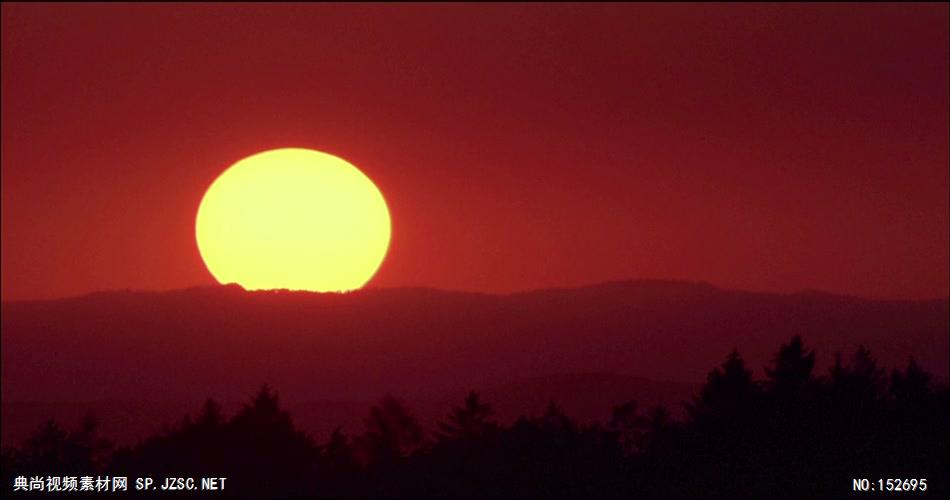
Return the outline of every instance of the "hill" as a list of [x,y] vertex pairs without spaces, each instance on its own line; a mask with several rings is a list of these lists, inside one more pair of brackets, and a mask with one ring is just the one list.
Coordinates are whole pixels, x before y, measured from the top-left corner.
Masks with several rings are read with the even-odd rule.
[[[371,289],[345,294],[319,294],[303,292],[247,292],[235,286],[197,288],[167,292],[104,292],[61,300],[2,303],[2,386],[5,409],[9,403],[78,403],[94,401],[196,401],[210,395],[222,401],[245,401],[264,382],[278,389],[289,407],[318,401],[371,402],[388,392],[414,402],[435,400],[473,388],[485,390],[530,380],[546,379],[545,399],[570,399],[569,393],[606,392],[605,377],[637,377],[649,381],[648,394],[660,380],[694,387],[735,346],[757,371],[767,363],[776,346],[799,333],[819,355],[820,372],[831,363],[833,351],[852,352],[859,343],[870,347],[883,366],[903,366],[910,355],[939,378],[947,379],[949,300],[883,301],[816,293],[778,294],[723,290],[707,284],[658,281],[627,281],[570,289],[551,289],[504,295],[467,293],[418,288]],[[526,395],[515,390],[496,393],[504,399],[525,401]],[[588,414],[606,414],[610,408],[595,408]],[[557,383],[555,374],[573,374]],[[577,373],[603,375],[585,379]]]

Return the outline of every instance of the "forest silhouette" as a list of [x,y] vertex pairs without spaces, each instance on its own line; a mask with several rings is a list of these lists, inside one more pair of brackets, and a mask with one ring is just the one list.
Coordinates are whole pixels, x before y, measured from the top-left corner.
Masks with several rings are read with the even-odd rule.
[[495,420],[493,407],[474,390],[427,433],[404,405],[390,394],[370,409],[362,432],[348,435],[337,429],[326,442],[317,442],[294,424],[291,415],[281,407],[277,392],[265,386],[236,413],[228,417],[214,400],[208,399],[197,413],[134,445],[117,448],[99,435],[94,417],[84,419],[76,430],[68,431],[52,420],[41,425],[25,443],[3,450],[3,480],[8,491],[17,477],[101,475],[130,477],[129,496],[134,494],[133,477],[228,477],[224,491],[195,493],[224,498],[247,497],[730,497],[851,497],[854,479],[927,479],[926,496],[946,496],[950,439],[950,392],[910,359],[904,367],[885,370],[863,346],[846,359],[839,354],[827,373],[815,373],[815,353],[797,336],[779,348],[758,380],[735,349],[711,372],[678,421],[667,407],[640,408],[636,401],[617,402],[607,423],[578,424],[552,401],[540,415],[523,416],[507,427]]

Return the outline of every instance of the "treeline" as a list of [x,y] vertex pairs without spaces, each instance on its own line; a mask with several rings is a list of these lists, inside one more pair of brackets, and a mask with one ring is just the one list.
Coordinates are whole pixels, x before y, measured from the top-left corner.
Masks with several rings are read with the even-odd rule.
[[[911,361],[902,369],[884,370],[865,348],[859,348],[846,362],[839,354],[827,374],[815,374],[815,355],[797,336],[777,351],[762,379],[756,380],[736,350],[711,372],[696,398],[686,404],[686,418],[675,421],[663,407],[642,410],[633,400],[616,406],[608,422],[582,425],[563,413],[553,401],[540,416],[521,417],[508,427],[494,420],[492,407],[474,392],[448,413],[435,432],[426,433],[405,407],[389,395],[371,409],[362,433],[350,436],[336,430],[327,442],[318,443],[294,425],[291,416],[280,407],[277,394],[265,387],[235,415],[225,416],[218,404],[209,399],[195,416],[186,416],[175,426],[133,446],[116,448],[98,435],[95,419],[86,419],[76,431],[68,432],[50,420],[20,447],[3,450],[4,497],[19,476],[105,475],[129,477],[129,490],[135,477],[228,477],[224,492],[209,493],[217,497],[664,497],[854,497],[853,480],[916,479],[917,495],[946,496],[950,463],[950,391]],[[926,479],[926,492],[921,492],[920,479]]]

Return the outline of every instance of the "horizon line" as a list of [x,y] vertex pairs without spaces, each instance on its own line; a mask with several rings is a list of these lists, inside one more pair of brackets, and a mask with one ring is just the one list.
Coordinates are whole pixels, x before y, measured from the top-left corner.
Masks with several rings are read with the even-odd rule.
[[165,294],[198,290],[225,289],[238,289],[247,293],[280,293],[326,295],[346,295],[377,291],[424,290],[442,293],[455,293],[486,296],[505,297],[553,291],[567,291],[623,285],[665,284],[670,285],[686,285],[718,292],[789,296],[802,295],[821,295],[830,297],[855,299],[874,302],[921,302],[950,301],[950,295],[925,297],[877,297],[830,291],[814,288],[806,288],[789,291],[724,287],[702,280],[695,280],[660,278],[628,278],[601,281],[572,285],[560,285],[545,287],[536,287],[500,292],[446,288],[428,285],[369,286],[346,291],[328,291],[324,292],[292,289],[271,289],[249,290],[236,283],[220,284],[202,284],[164,289],[126,288],[115,288],[96,290],[61,296],[14,298],[0,297],[0,303],[50,302],[79,299],[97,295],[122,294]]

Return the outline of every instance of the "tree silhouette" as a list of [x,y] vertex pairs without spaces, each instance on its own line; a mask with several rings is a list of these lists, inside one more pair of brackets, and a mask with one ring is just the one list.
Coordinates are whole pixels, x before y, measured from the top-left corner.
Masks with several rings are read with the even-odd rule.
[[353,457],[353,451],[348,438],[338,427],[332,433],[330,438],[326,445],[323,446],[321,455],[327,465],[334,468],[347,469],[351,468],[355,466],[355,461]]
[[560,407],[553,401],[549,401],[544,414],[535,422],[542,431],[551,434],[572,434],[576,433],[578,428],[576,423],[562,411]]
[[931,393],[930,384],[932,377],[930,374],[922,370],[913,358],[909,358],[906,370],[902,373],[899,369],[894,368],[891,375],[890,394],[897,402],[906,404],[925,401]]
[[473,391],[438,424],[437,441],[428,447],[421,427],[405,407],[389,394],[371,408],[364,433],[351,439],[338,428],[319,446],[305,433],[295,427],[289,413],[281,408],[277,394],[265,386],[230,419],[213,399],[206,400],[197,413],[143,441],[108,454],[110,444],[99,437],[96,419],[87,418],[71,433],[52,421],[46,422],[19,447],[3,449],[3,481],[12,485],[14,476],[45,474],[93,475],[99,473],[132,477],[229,477],[227,496],[254,498],[329,497],[725,497],[729,498],[816,497],[852,493],[847,479],[854,476],[928,478],[928,496],[946,497],[950,429],[950,390],[910,360],[903,370],[893,369],[888,378],[865,347],[859,348],[845,365],[838,355],[827,377],[814,377],[815,355],[796,337],[780,347],[765,371],[764,380],[755,380],[736,350],[708,374],[706,382],[687,409],[687,419],[677,421],[661,406],[641,415],[634,400],[616,406],[606,427],[576,422],[552,401],[540,415],[519,418],[509,426],[494,421],[492,408]]
[[162,474],[168,476],[189,477],[198,475],[233,478],[230,486],[248,496],[286,497],[295,495],[312,484],[305,479],[312,475],[318,451],[310,436],[294,427],[290,414],[280,407],[278,396],[264,385],[247,405],[229,419],[225,419],[219,405],[210,399],[206,401],[195,418],[186,417],[176,426],[133,447],[121,450],[114,456],[112,473],[131,476]]
[[650,424],[649,424],[651,432],[656,433],[661,431],[669,425],[671,415],[667,409],[662,406],[655,406],[648,414]]
[[207,398],[195,419],[195,425],[203,429],[214,428],[220,426],[226,421],[220,405],[211,398]]
[[805,349],[800,336],[794,336],[788,344],[782,345],[772,360],[773,367],[764,369],[767,377],[766,386],[772,396],[782,400],[797,399],[802,396],[802,392],[810,388],[814,381],[812,374],[815,363],[815,352]]
[[311,438],[304,432],[296,429],[288,412],[280,408],[278,395],[264,385],[251,402],[229,420],[227,437],[245,450],[237,456],[244,458],[232,461],[236,477],[270,477],[267,481],[261,485],[263,489],[278,493],[284,489],[287,478],[305,478],[309,473],[311,464],[316,459],[316,450]]
[[321,496],[340,497],[356,491],[360,482],[360,468],[354,455],[354,450],[350,439],[337,427],[332,433],[327,443],[319,447],[319,457],[317,463],[317,470],[314,476],[317,487],[317,491]]
[[834,398],[854,411],[862,411],[880,402],[885,395],[886,381],[885,369],[879,367],[868,349],[861,345],[852,356],[849,364],[843,364],[840,353],[836,353],[834,365],[830,369],[831,390]]
[[691,418],[698,421],[735,422],[746,417],[760,393],[759,389],[752,379],[752,372],[747,368],[737,349],[733,349],[723,364],[709,373],[706,384],[702,388],[699,395],[692,404],[687,405],[687,411]]
[[464,401],[463,405],[454,408],[445,421],[438,422],[439,431],[436,436],[439,441],[452,441],[466,444],[470,444],[490,433],[497,431],[497,424],[489,419],[494,415],[494,411],[490,405],[481,401],[477,392],[471,390]]
[[26,468],[35,468],[39,470],[47,470],[61,467],[68,462],[68,434],[55,420],[51,419],[44,423],[33,433],[27,439],[17,458]]
[[4,478],[13,473],[35,473],[43,471],[56,471],[60,474],[88,474],[103,471],[114,443],[99,436],[99,421],[89,413],[81,419],[77,428],[71,431],[64,430],[54,419],[49,419],[36,429],[25,441],[21,448],[4,450],[3,457]]
[[637,414],[637,401],[632,400],[613,408],[611,418],[608,424],[608,428],[618,433],[619,439],[625,453],[630,454],[634,453],[643,443],[643,438],[644,432],[651,423],[650,418]]
[[423,435],[421,427],[415,419],[402,404],[391,395],[387,394],[378,405],[371,408],[369,417],[364,419],[365,431],[360,440],[364,461],[373,464],[387,464],[399,461],[420,447],[423,440]]

